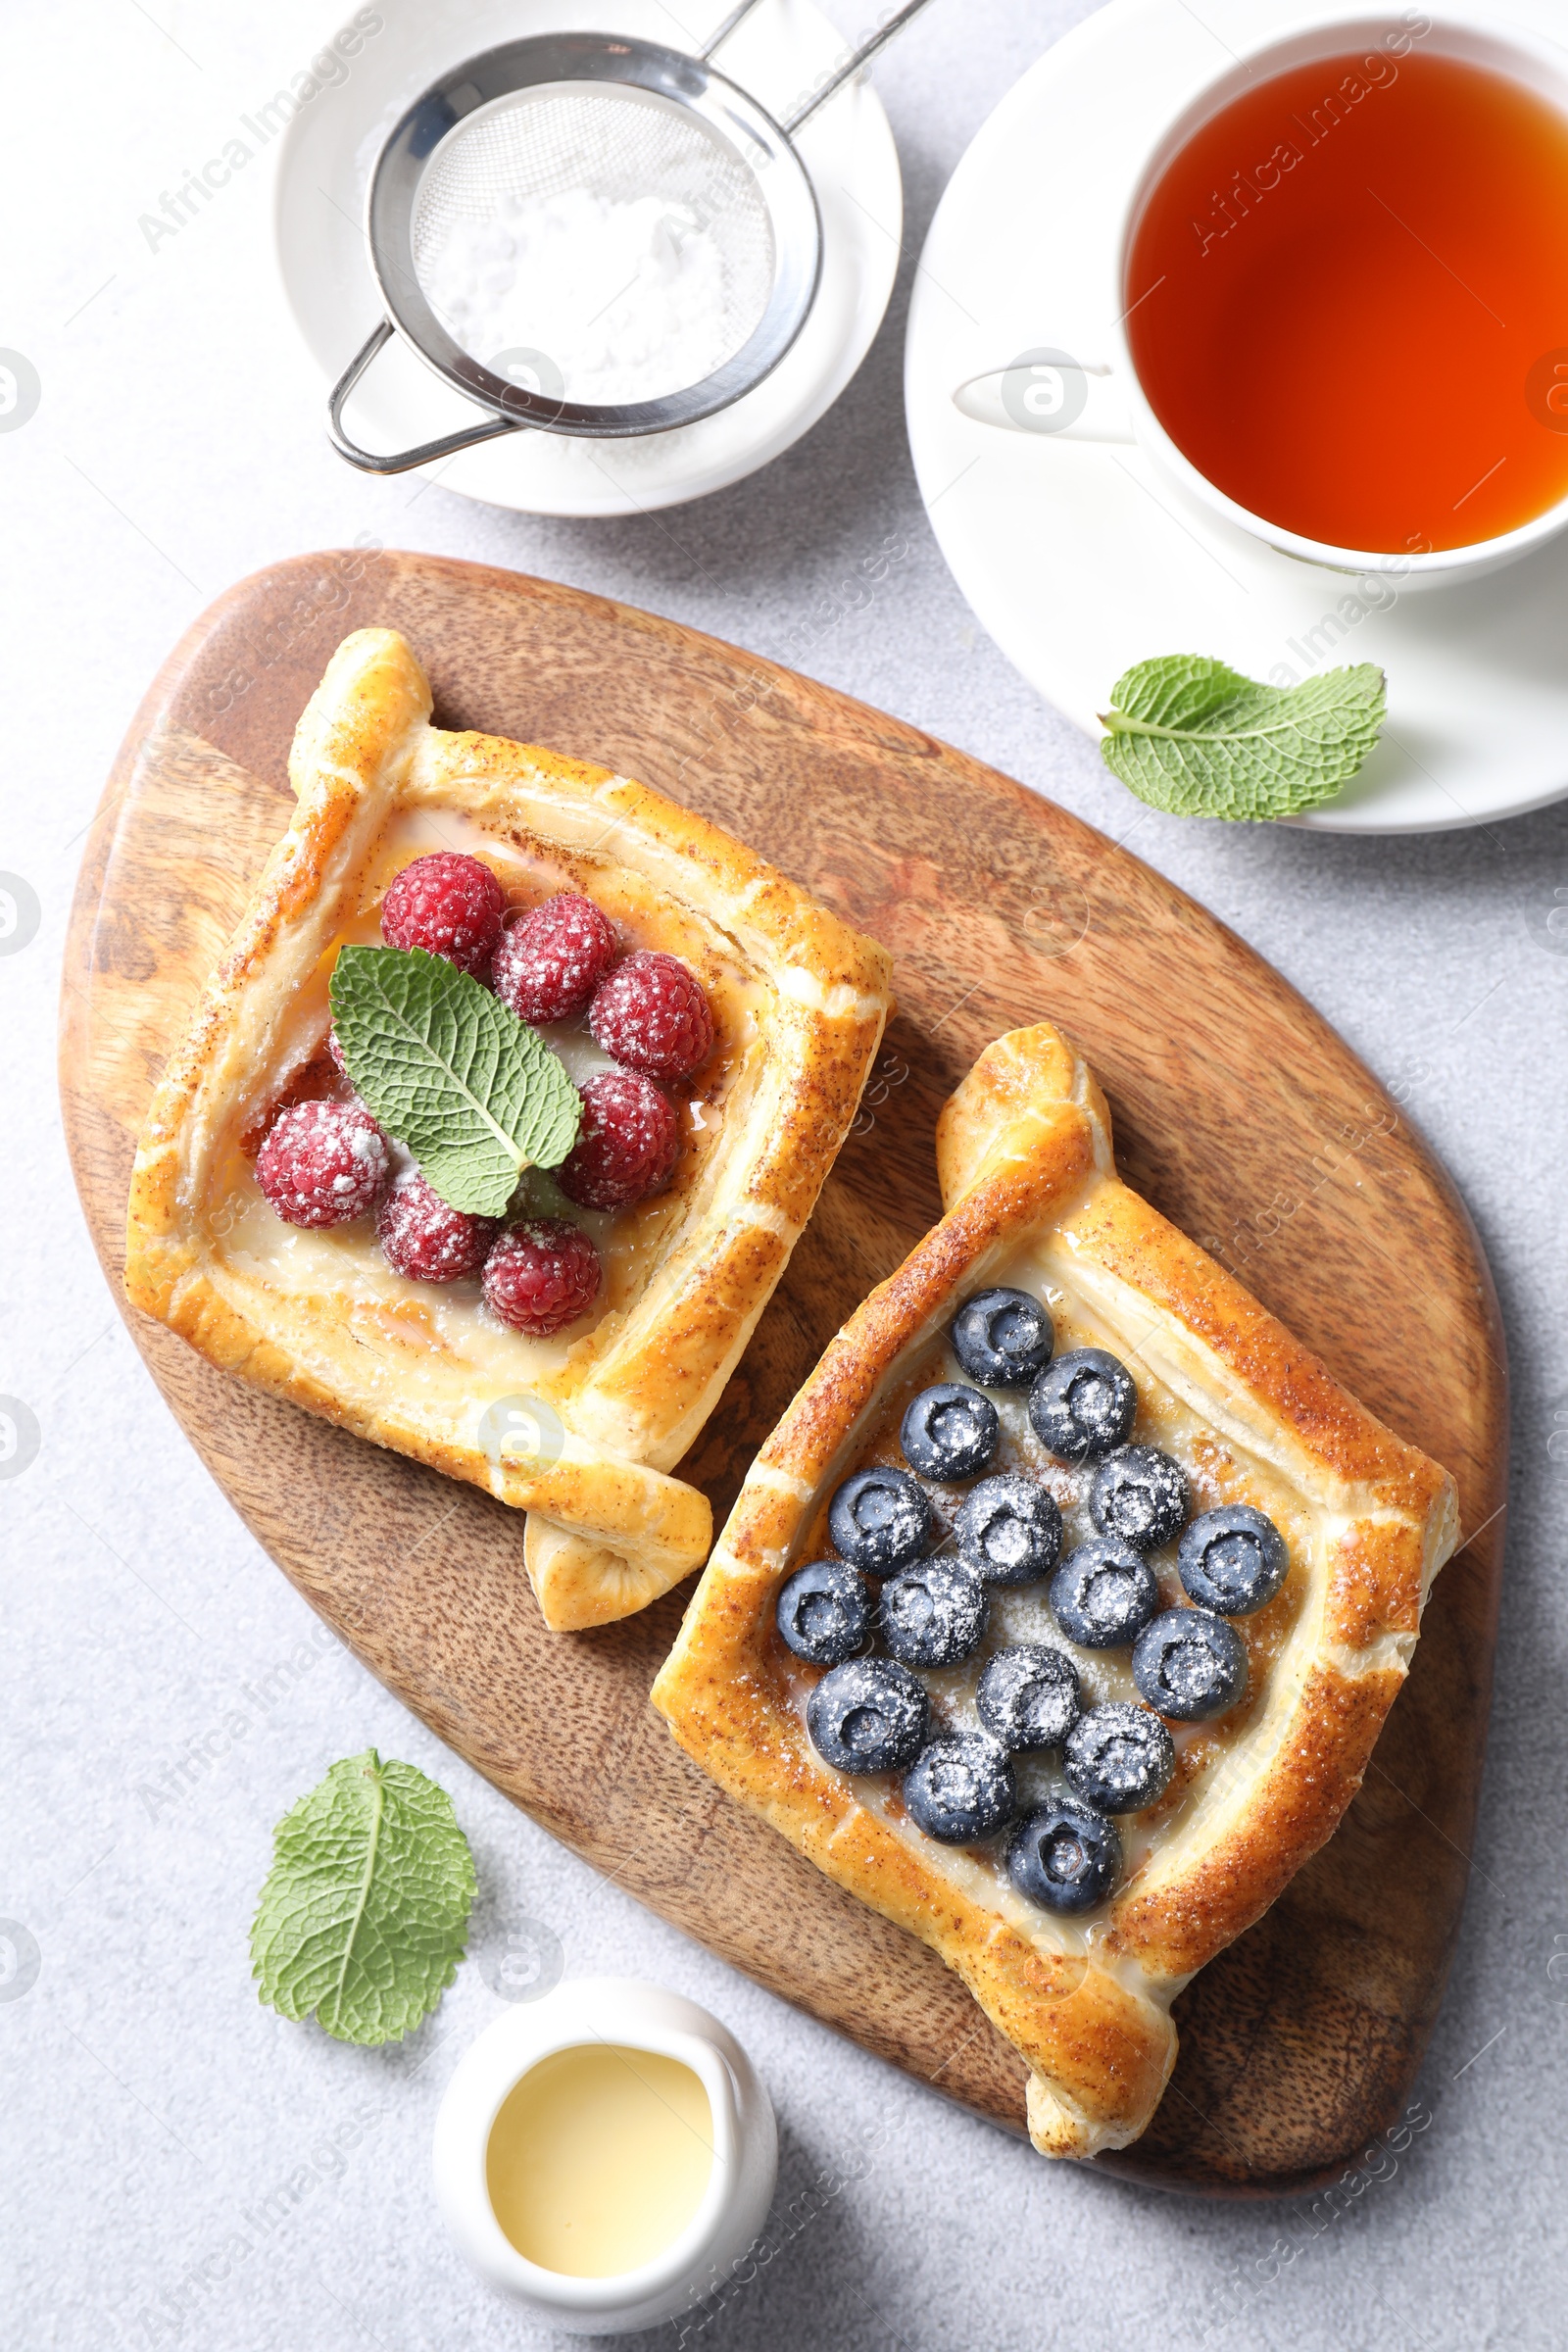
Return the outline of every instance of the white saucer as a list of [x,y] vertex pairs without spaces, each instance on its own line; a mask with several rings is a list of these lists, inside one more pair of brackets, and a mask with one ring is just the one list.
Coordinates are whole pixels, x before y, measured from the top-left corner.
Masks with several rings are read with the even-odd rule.
[[[618,515],[680,503],[731,484],[781,454],[824,414],[853,378],[880,324],[894,282],[902,234],[902,181],[892,133],[875,92],[863,82],[839,92],[802,131],[798,146],[815,183],[823,228],[822,275],[813,309],[797,342],[769,377],[723,413],[673,432],[629,442],[592,442],[528,431],[467,451],[436,468],[444,488],[514,511],[564,515]],[[278,147],[274,202],[275,246],[286,297],[306,342],[330,385],[381,316],[361,229],[368,177],[383,139],[407,105],[442,71],[504,40],[541,31],[578,28],[627,32],[689,49],[693,33],[657,0],[377,0],[384,28],[363,44],[346,80],[299,110]],[[846,45],[811,0],[766,0],[713,61],[764,104],[782,111]],[[367,447],[392,450],[460,428],[480,416],[395,337],[350,402],[345,420]],[[726,14],[722,0],[709,0],[698,38]]]
[[[1393,610],[1338,611],[1356,581],[1275,554],[1164,486],[1138,449],[1009,431],[960,415],[950,396],[963,380],[1044,345],[1097,359],[1119,306],[1113,234],[1136,169],[1157,131],[1229,59],[1291,31],[1306,11],[1288,0],[1206,0],[1200,15],[1177,0],[1112,0],[1054,46],[1011,90],[971,144],[942,197],[915,280],[906,341],[906,402],[916,474],[940,546],[978,619],[1039,692],[1094,736],[1114,680],[1137,660],[1179,651],[1220,657],[1253,678],[1372,660],[1389,674],[1389,725],[1369,764],[1338,800],[1295,821],[1332,831],[1396,832],[1446,829],[1526,811],[1568,796],[1568,536],[1483,582],[1403,595]],[[1488,11],[1549,38],[1562,35],[1560,0],[1482,0]]]

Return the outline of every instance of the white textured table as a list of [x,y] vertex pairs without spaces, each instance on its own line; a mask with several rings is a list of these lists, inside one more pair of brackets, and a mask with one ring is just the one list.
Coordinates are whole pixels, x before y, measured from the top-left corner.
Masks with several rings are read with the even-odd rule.
[[[1568,945],[1568,808],[1487,831],[1388,843],[1182,823],[1140,810],[977,633],[933,546],[909,471],[900,402],[903,305],[929,213],[963,145],[1011,80],[1080,10],[1012,0],[942,0],[878,70],[907,174],[908,244],[889,322],[840,408],[768,472],[699,506],[625,523],[533,522],[347,471],[324,445],[318,385],[271,289],[260,168],[151,252],[137,220],[306,62],[329,24],[296,0],[239,18],[211,0],[99,0],[82,12],[9,12],[5,213],[11,244],[0,340],[38,371],[37,414],[0,439],[6,515],[3,870],[24,884],[0,966],[9,1067],[0,1378],[24,1443],[0,1468],[6,1694],[0,1915],[0,2062],[6,2082],[0,2280],[10,2336],[26,2347],[179,2344],[228,2352],[521,2345],[550,2339],[468,2278],[442,2233],[426,2184],[430,2117],[457,2052],[500,2004],[489,1984],[521,1921],[543,1923],[572,1970],[648,1974],[714,2007],[751,2047],[778,2104],[783,2165],[766,2264],[689,2338],[708,2347],[1236,2345],[1445,2348],[1557,2344],[1568,2081],[1568,1901],[1560,1855],[1568,1493],[1568,1285],[1561,1249]],[[1464,1941],[1405,2146],[1379,2148],[1317,2212],[1173,2201],[1043,2162],[816,2029],[600,1883],[446,1753],[328,1639],[218,1498],[144,1375],[85,1243],[65,1161],[52,1084],[55,977],[79,842],[124,724],[161,656],[213,595],[264,562],[358,535],[543,572],[664,612],[819,674],[1013,772],[1137,847],[1254,942],[1338,1024],[1435,1140],[1481,1224],[1507,1316],[1517,1391],[1515,1488],[1492,1755]],[[443,1779],[472,1838],[484,1890],[470,1964],[427,2029],[402,2049],[353,2051],[256,2004],[245,1938],[274,1819],[335,1757],[372,1742]],[[893,541],[909,549],[868,597],[861,561]]]

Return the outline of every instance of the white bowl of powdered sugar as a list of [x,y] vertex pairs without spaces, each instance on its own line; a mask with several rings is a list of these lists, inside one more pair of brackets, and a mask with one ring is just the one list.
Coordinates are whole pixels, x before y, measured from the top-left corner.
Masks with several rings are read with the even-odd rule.
[[[660,397],[707,376],[733,349],[734,318],[726,317],[724,222],[663,195],[611,194],[568,184],[526,196],[506,192],[454,220],[419,259],[419,284],[429,307],[460,348],[530,391],[594,406]],[[755,471],[809,428],[847,386],[874,337],[892,288],[902,231],[902,186],[891,133],[876,95],[864,82],[844,90],[801,130],[798,149],[813,182],[822,220],[822,267],[816,297],[800,335],[768,376],[723,411],[669,431],[606,442],[527,430],[463,452],[440,467],[442,487],[521,511],[567,514],[625,514],[704,495]],[[348,77],[297,112],[279,148],[275,209],[278,259],[290,307],[324,376],[334,379],[379,315],[360,223],[370,171],[388,130],[425,82],[484,47],[547,30],[588,29],[668,40],[668,15],[652,0],[574,8],[524,0],[482,0],[461,9],[424,0],[381,0],[382,31],[364,45]],[[843,37],[808,0],[765,0],[725,48],[724,72],[775,114],[785,114],[844,52]],[[356,435],[369,447],[402,448],[463,429],[482,414],[394,337],[355,395]]]

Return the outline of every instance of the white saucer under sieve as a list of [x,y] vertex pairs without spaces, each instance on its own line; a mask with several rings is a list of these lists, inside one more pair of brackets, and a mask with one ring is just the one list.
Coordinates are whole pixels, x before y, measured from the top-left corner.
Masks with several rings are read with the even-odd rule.
[[[625,35],[553,33],[507,43],[454,69],[408,109],[385,142],[372,173],[367,208],[367,243],[386,314],[333,388],[328,409],[330,437],[341,456],[364,470],[392,474],[524,426],[585,437],[619,438],[664,431],[715,414],[762,380],[795,341],[813,304],[821,265],[821,226],[813,188],[791,135],[927,2],[910,0],[780,123],[708,61],[758,1],[743,0],[697,57]],[[603,405],[575,399],[549,351],[526,347],[476,358],[430,290],[452,239],[495,220],[502,209],[581,193],[613,206],[650,198],[674,239],[701,234],[716,257],[698,380],[669,382],[670,355],[630,355],[619,399]],[[412,449],[381,455],[361,449],[342,426],[342,409],[363,373],[396,331],[440,377],[487,411],[485,421]]]

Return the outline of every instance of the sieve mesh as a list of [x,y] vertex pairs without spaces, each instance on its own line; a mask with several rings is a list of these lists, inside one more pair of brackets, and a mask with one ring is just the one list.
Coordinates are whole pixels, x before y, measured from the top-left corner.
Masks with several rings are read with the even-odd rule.
[[[419,181],[412,222],[412,250],[416,275],[432,303],[439,265],[455,230],[494,220],[508,198],[527,203],[581,191],[613,204],[654,197],[686,234],[695,226],[717,248],[720,297],[704,373],[711,373],[745,344],[766,312],[774,278],[775,250],[768,213],[755,172],[690,111],[645,90],[560,83],[537,85],[495,102],[456,127],[437,147]],[[654,398],[672,388],[656,354],[634,355],[628,365],[647,378],[617,387],[620,399]]]

